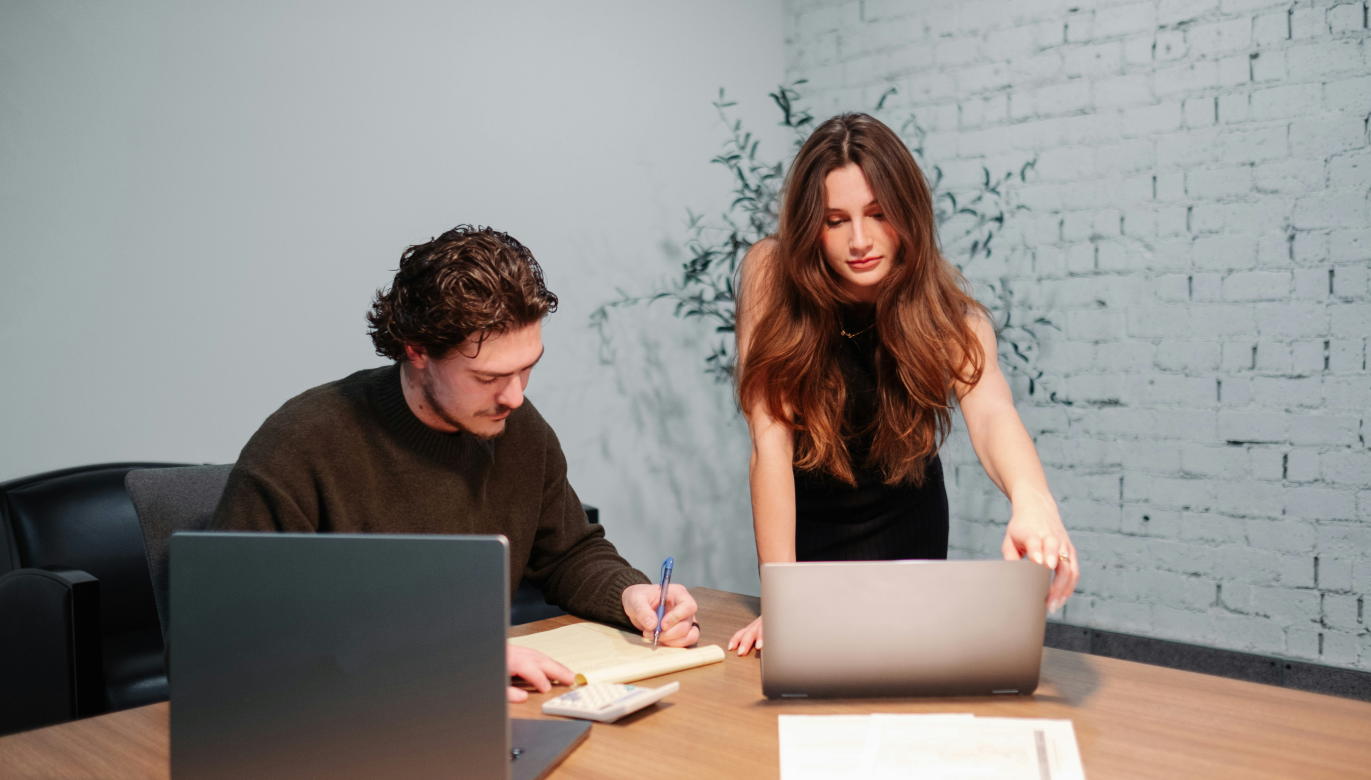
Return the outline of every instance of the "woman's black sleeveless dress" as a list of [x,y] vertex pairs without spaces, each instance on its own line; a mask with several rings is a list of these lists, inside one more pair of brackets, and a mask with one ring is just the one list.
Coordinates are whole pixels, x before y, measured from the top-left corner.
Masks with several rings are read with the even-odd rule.
[[839,336],[839,362],[849,391],[845,419],[848,429],[857,433],[847,441],[858,486],[851,487],[826,474],[795,469],[796,519],[796,552],[798,561],[941,559],[947,558],[949,511],[940,459],[935,455],[928,464],[923,484],[917,487],[907,484],[888,486],[866,462],[873,438],[871,427],[876,411],[876,349],[879,341],[874,326],[874,310],[868,307],[844,313],[843,329],[856,337]]

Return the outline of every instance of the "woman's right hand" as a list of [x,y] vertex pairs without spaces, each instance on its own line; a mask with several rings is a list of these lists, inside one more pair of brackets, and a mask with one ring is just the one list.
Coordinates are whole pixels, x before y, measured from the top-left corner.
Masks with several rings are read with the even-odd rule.
[[735,633],[729,642],[728,648],[731,652],[736,646],[739,657],[745,655],[755,646],[759,651],[763,645],[763,633],[762,618],[758,617],[751,624]]

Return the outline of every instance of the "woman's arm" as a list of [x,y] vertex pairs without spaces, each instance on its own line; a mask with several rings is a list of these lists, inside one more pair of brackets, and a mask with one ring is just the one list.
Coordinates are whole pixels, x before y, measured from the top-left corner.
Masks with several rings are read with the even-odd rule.
[[1054,612],[1069,598],[1079,577],[1079,561],[1048,488],[1045,476],[1034,446],[1016,411],[1009,386],[998,365],[996,339],[992,323],[979,313],[969,318],[986,356],[980,381],[972,388],[957,382],[956,389],[972,445],[987,475],[1011,501],[1012,514],[1001,549],[1006,560],[1016,560],[1024,556],[1053,570],[1056,574],[1048,595],[1048,608]]
[[[755,403],[744,411],[751,439],[749,480],[758,563],[794,562],[796,558],[795,531],[795,496],[793,470],[793,431],[771,416],[764,403]],[[744,364],[755,325],[765,312],[768,296],[767,282],[775,248],[775,240],[767,239],[753,246],[742,264],[736,324],[739,371]],[[753,646],[762,647],[762,621],[760,617],[750,625],[736,633],[729,643],[729,650],[737,648],[739,655],[745,655]]]
[[792,562],[796,561],[795,498],[793,467],[793,432],[759,408],[754,408],[747,418],[752,445],[749,474],[754,530],[759,563]]

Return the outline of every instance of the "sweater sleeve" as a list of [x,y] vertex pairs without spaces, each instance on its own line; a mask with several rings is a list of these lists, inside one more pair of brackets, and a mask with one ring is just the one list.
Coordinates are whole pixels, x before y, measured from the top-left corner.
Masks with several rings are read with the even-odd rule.
[[649,579],[620,556],[600,525],[589,523],[580,501],[567,479],[565,458],[555,435],[547,426],[544,456],[544,481],[540,520],[524,576],[543,592],[548,601],[579,617],[633,629],[622,605],[622,591],[630,585],[650,583]]

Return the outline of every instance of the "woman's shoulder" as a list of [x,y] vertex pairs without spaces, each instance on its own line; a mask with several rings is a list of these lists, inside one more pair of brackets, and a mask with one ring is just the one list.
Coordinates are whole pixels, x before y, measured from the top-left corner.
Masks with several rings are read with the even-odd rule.
[[749,248],[742,261],[739,272],[739,286],[744,297],[760,297],[748,294],[760,292],[771,287],[780,250],[779,241],[773,236],[768,236],[756,242]]
[[774,236],[767,236],[752,244],[742,260],[741,273],[745,282],[750,278],[756,278],[760,275],[768,275],[774,267],[780,251],[780,245],[778,239]]
[[746,256],[760,255],[764,255],[769,258],[779,251],[779,240],[777,236],[773,234],[762,238],[752,244]]
[[744,329],[771,308],[770,293],[774,288],[774,275],[780,244],[774,236],[769,236],[754,243],[746,253],[739,268],[737,299],[740,326]]
[[979,339],[984,340],[988,334],[993,342],[997,327],[989,313],[983,306],[973,301],[963,308],[963,316],[968,329]]

